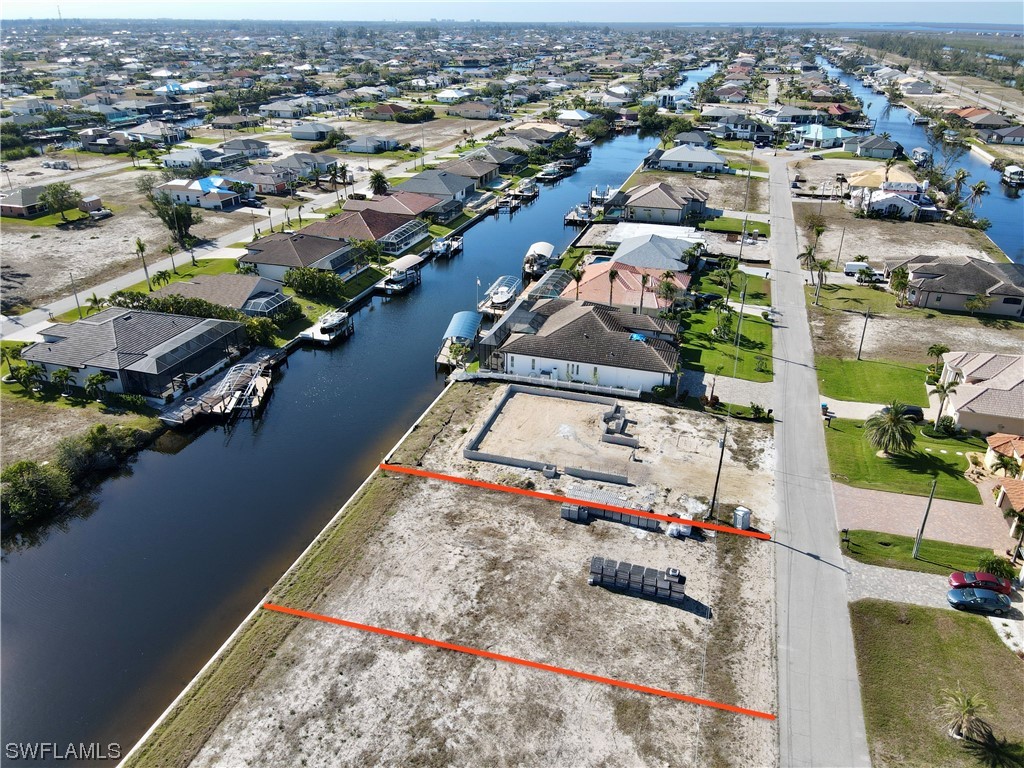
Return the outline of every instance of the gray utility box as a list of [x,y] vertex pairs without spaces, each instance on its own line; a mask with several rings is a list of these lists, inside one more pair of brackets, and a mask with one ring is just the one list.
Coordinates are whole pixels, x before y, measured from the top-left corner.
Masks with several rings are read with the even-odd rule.
[[733,515],[733,523],[734,527],[743,530],[748,530],[750,527],[750,510],[741,506],[735,509]]

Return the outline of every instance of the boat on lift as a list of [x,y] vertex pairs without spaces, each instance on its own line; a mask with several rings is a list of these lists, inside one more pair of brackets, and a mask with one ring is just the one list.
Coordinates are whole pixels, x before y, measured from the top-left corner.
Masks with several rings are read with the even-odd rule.
[[484,300],[477,307],[478,311],[485,315],[499,318],[513,304],[522,287],[522,282],[517,276],[505,275],[497,279],[486,291]]
[[542,276],[547,270],[550,264],[554,250],[553,244],[543,241],[539,241],[532,244],[525,255],[523,263],[523,272],[527,275],[533,278]]

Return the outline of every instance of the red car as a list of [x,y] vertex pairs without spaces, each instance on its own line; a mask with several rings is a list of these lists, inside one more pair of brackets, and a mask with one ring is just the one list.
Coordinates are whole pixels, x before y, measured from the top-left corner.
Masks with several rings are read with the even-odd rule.
[[991,574],[982,572],[953,572],[948,579],[949,586],[954,589],[985,589],[1008,595],[1012,590],[1011,582],[1004,578],[1000,578]]

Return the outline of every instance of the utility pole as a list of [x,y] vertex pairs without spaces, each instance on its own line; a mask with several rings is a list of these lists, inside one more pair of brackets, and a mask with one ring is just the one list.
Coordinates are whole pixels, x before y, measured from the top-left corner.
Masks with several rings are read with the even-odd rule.
[[845,235],[845,225],[842,229],[840,242],[835,263],[835,265],[838,269],[840,262],[841,252]]
[[720,444],[720,455],[718,463],[712,497],[708,511],[705,516],[705,520],[713,518],[717,500],[717,496],[724,457],[725,448],[728,431],[728,423],[726,422]]
[[917,560],[920,546],[934,496],[937,483],[937,477],[934,477],[927,504],[919,530],[916,537],[912,555]]
[[861,353],[866,332],[868,321],[870,314],[870,308],[865,313],[865,317],[857,355],[857,360],[861,360]]
[[83,319],[83,316],[74,280],[73,273],[69,272],[72,287],[76,303],[79,319]]
[[748,213],[747,211],[751,176],[754,159],[754,147],[752,142],[750,157],[750,162],[747,171],[747,180],[745,189],[744,204],[744,223],[741,231],[740,246],[738,258],[738,262],[742,261],[742,256],[744,243],[746,236]]

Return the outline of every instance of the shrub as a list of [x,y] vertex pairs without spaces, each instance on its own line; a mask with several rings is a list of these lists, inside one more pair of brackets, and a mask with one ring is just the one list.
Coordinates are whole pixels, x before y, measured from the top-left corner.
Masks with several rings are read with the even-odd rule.
[[1002,578],[1011,579],[1015,578],[1016,574],[1012,564],[1004,558],[994,554],[981,557],[978,566],[979,571],[986,572]]
[[953,436],[957,431],[957,427],[954,418],[948,414],[940,418],[938,424],[938,430],[948,436]]
[[50,465],[43,466],[34,461],[24,460],[15,463],[4,469],[0,477],[3,492],[0,498],[0,507],[5,515],[18,523],[26,523],[36,518],[53,513],[71,496],[71,484],[67,476],[60,468]]

